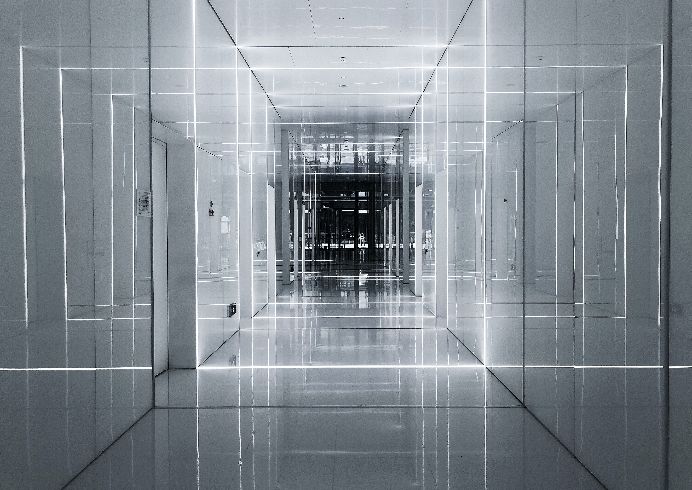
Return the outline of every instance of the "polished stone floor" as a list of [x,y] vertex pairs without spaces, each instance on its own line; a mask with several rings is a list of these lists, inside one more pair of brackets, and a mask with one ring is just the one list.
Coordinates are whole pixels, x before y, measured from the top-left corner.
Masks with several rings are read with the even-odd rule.
[[70,484],[70,488],[254,488],[313,489],[344,488],[383,489],[428,488],[601,488],[598,482],[518,401],[415,296],[388,274],[327,273],[311,275],[287,288],[279,298],[246,323],[196,370],[169,370],[155,378],[156,408],[147,413]]

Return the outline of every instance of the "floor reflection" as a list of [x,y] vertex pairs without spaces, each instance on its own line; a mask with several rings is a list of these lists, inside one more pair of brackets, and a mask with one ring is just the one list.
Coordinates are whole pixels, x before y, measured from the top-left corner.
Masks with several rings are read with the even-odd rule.
[[253,319],[241,323],[238,331],[196,370],[169,370],[155,378],[156,406],[70,484],[70,488],[382,488],[601,488],[597,480],[524,408],[510,391],[438,320],[393,277],[356,274],[327,273],[313,276],[288,290]]
[[525,410],[517,408],[466,408],[444,409],[406,408],[241,408],[235,409],[154,409],[73,482],[69,488],[359,488],[385,489],[428,488],[601,488],[598,484]]

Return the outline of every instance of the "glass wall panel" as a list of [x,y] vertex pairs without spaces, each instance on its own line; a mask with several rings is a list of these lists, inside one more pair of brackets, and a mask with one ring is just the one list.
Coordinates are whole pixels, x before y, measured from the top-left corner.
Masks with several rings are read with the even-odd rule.
[[483,66],[485,49],[484,38],[484,2],[472,2],[461,25],[448,47],[449,93],[448,105],[449,117],[449,152],[448,241],[449,245],[448,310],[448,328],[479,359],[484,360],[484,312],[485,278],[483,274],[483,216],[484,138],[484,101],[485,71]]
[[202,362],[238,329],[238,316],[228,318],[228,305],[238,302],[237,198],[236,165],[236,77],[237,49],[207,2],[197,1],[195,13],[195,44],[194,112],[197,178],[197,291],[198,299],[197,322],[198,362]]
[[692,424],[689,417],[692,412],[692,370],[684,367],[692,366],[692,337],[690,329],[692,322],[692,293],[689,279],[692,268],[689,258],[692,233],[690,217],[692,213],[689,192],[692,187],[692,167],[689,163],[692,152],[692,126],[690,115],[692,108],[692,92],[689,81],[692,70],[692,32],[689,28],[689,20],[692,16],[692,3],[688,1],[674,0],[672,14],[673,30],[672,63],[672,157],[670,205],[671,213],[669,320],[670,369],[669,374],[670,387],[669,466],[671,488],[684,488],[692,485],[692,467],[689,463],[692,458]]
[[251,138],[249,148],[250,153],[251,193],[252,233],[253,255],[252,281],[253,299],[253,313],[257,312],[265,306],[268,301],[268,283],[267,242],[267,192],[268,166],[269,158],[273,158],[273,154],[268,153],[271,129],[271,139],[273,144],[273,127],[268,124],[268,117],[269,103],[263,90],[252,74],[249,78],[251,84],[250,101],[250,112]]
[[522,308],[523,292],[522,269],[523,239],[522,215],[523,205],[523,154],[525,72],[523,67],[524,53],[524,30],[521,22],[506,23],[507,18],[521,19],[524,7],[516,1],[489,0],[485,6],[484,20],[485,30],[484,53],[485,67],[484,133],[485,149],[482,181],[484,273],[485,286],[484,305],[485,313],[483,362],[520,400],[523,396],[523,380],[521,367],[523,359],[523,339]]
[[[661,350],[662,332],[659,318],[660,204],[661,34],[663,5],[617,2],[606,4],[566,4],[533,0],[526,4],[526,90],[524,158],[525,190],[524,214],[525,304],[525,404],[608,488],[661,487],[664,466]],[[554,25],[545,24],[546,15],[555,20]]]
[[64,485],[152,406],[151,311],[151,203],[147,1],[135,0],[117,3],[95,0],[68,2],[5,2],[0,9],[3,36],[0,42],[3,109],[1,131],[3,176],[0,180],[1,207],[0,308],[0,389],[5,395],[0,403],[3,412],[0,473],[6,483],[18,488],[43,488]]
[[435,75],[433,81],[426,92],[422,96],[416,111],[420,111],[419,135],[420,143],[418,166],[420,165],[422,192],[422,295],[425,306],[433,312],[436,312],[435,261],[436,252],[435,243],[435,182],[437,150],[436,140],[437,96]]
[[[607,5],[533,0],[525,3],[489,0],[472,4],[448,49],[449,83],[449,209],[449,329],[571,450],[610,488],[642,483],[653,488],[662,484],[664,415],[660,401],[665,392],[662,364],[663,325],[659,315],[660,264],[665,257],[661,236],[661,129],[663,3],[612,2]],[[436,85],[431,82],[426,93],[431,99]],[[426,138],[417,135],[416,143],[422,145]],[[526,19],[508,24],[506,18]]]

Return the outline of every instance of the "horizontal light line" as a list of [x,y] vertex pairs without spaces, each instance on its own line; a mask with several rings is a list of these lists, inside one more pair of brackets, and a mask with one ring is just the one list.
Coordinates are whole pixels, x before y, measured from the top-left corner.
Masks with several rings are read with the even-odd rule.
[[[358,71],[383,70],[432,70],[437,67],[431,65],[415,66],[380,66],[372,67],[354,66],[347,64],[342,64],[341,66],[321,67],[295,67],[291,66],[273,67],[253,67],[252,71],[266,71],[270,70],[283,71]],[[220,68],[218,69],[233,70],[235,68]],[[211,69],[209,68],[198,68],[196,69]],[[188,70],[193,68],[183,68]]]
[[[432,70],[436,68],[442,70],[487,69],[514,69],[518,70],[529,69],[573,69],[626,68],[625,64],[605,65],[559,65],[525,66],[514,65],[482,66],[473,65],[465,66],[450,66],[438,67],[430,65],[414,66],[356,67],[345,64],[343,66],[333,67],[253,67],[252,71],[265,71],[272,70],[291,71],[300,70],[304,71],[335,70],[349,71],[358,70],[362,71],[369,70]],[[114,71],[190,71],[194,70],[201,71],[251,71],[249,68],[221,67],[145,67],[61,67],[62,70],[71,71],[105,70]]]
[[100,317],[98,318],[68,318],[67,321],[70,322],[84,322],[105,321],[118,320],[122,321],[139,320],[150,320],[152,317]]
[[[387,279],[398,279],[398,277],[393,275],[378,275],[370,276],[366,274],[361,276],[357,275],[322,275],[318,277],[325,278],[352,279],[370,280]],[[306,272],[306,274],[319,275],[321,272]]]
[[[664,367],[660,365],[526,365],[525,368],[550,369],[564,368],[573,369],[638,369],[636,370],[645,369],[661,369]],[[519,368],[523,366],[516,366],[490,365],[489,368],[493,368],[497,367],[504,368],[510,367]]]
[[442,49],[446,48],[447,44],[367,44],[327,44],[289,45],[278,45],[269,44],[265,45],[237,45],[237,49],[256,49],[279,48],[283,49],[287,48],[300,49],[384,49],[413,48],[419,48]]
[[88,372],[93,371],[103,371],[124,370],[128,371],[139,370],[151,370],[153,367],[139,366],[127,367],[126,365],[121,367],[102,367],[88,368],[84,367],[46,368],[0,368],[0,372],[57,372],[84,371]]
[[438,365],[429,365],[423,364],[419,365],[413,364],[391,364],[369,365],[331,365],[280,365],[276,366],[262,365],[232,366],[207,366],[203,365],[196,368],[199,370],[231,370],[266,369],[287,370],[292,369],[299,370],[314,370],[321,369],[325,370],[348,369],[445,369],[449,368],[458,369],[481,369],[485,367],[481,364]]
[[420,315],[349,315],[343,314],[341,315],[321,315],[299,316],[281,316],[259,315],[254,318],[259,319],[295,319],[318,318],[326,318],[339,319],[337,318],[352,319],[375,318],[392,319],[392,320],[405,318],[406,319],[414,318],[417,319],[426,319],[435,318],[433,314],[430,314],[426,316]]
[[[339,305],[354,306],[358,304],[354,302],[328,302],[316,301],[314,302],[271,302],[267,304],[272,305],[286,306],[303,305],[314,305],[318,306],[325,305]],[[406,301],[393,301],[389,302],[385,301],[367,301],[368,304],[422,304],[422,299],[416,299],[418,300]]]
[[341,96],[345,95],[366,96],[379,96],[383,95],[402,96],[420,96],[422,92],[417,91],[415,92],[347,92],[342,92],[272,92],[267,95],[275,97],[281,97],[286,95],[315,96],[320,96],[337,95]]
[[[497,368],[506,368],[521,369],[525,366],[519,365],[493,365],[485,366],[481,364],[458,364],[454,365],[434,364],[350,364],[338,365],[330,364],[328,365],[257,365],[225,366],[203,365],[196,368],[199,370],[236,370],[265,369],[288,370],[292,369],[299,370],[317,370],[356,369],[360,370],[371,369],[478,369],[486,367],[490,369]],[[635,369],[639,370],[652,369],[662,369],[664,366],[609,366],[591,365],[579,366],[527,365],[526,368],[542,368],[549,369],[564,368],[585,370],[590,369]],[[692,369],[692,366],[670,366],[670,369]]]

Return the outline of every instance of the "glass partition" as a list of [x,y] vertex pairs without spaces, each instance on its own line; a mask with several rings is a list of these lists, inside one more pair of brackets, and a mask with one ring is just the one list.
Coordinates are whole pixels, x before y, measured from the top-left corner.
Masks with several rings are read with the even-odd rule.
[[0,286],[0,389],[4,394],[0,405],[3,415],[0,472],[7,485],[25,488],[63,486],[152,407],[152,367],[151,206],[147,1],[132,1],[124,5],[108,2],[90,2],[6,3],[0,8],[2,65],[3,122],[1,131],[3,176],[0,180],[1,277]]

